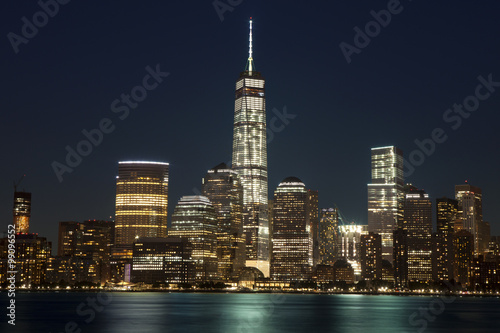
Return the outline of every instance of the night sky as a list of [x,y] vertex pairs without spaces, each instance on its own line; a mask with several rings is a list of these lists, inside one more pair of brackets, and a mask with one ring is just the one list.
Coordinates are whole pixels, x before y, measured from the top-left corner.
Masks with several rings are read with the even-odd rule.
[[[231,160],[235,81],[246,64],[248,41],[248,17],[254,17],[254,59],[256,67],[266,79],[267,123],[275,116],[274,109],[291,114],[282,128],[282,120],[274,120],[278,128],[268,146],[269,192],[270,197],[281,180],[289,175],[301,178],[308,188],[319,190],[320,207],[338,206],[348,221],[367,222],[367,185],[370,181],[370,147],[396,145],[402,149],[407,160],[412,156],[419,165],[406,180],[427,191],[431,197],[454,196],[454,185],[467,181],[482,188],[484,220],[491,222],[492,234],[500,234],[500,217],[498,113],[500,106],[500,83],[478,88],[483,100],[474,105],[478,77],[500,81],[499,1],[460,1],[446,2],[402,0],[398,7],[394,1],[293,2],[289,1],[231,1],[236,5],[219,16],[212,1],[117,1],[112,4],[102,1],[72,1],[59,7],[59,11],[45,22],[36,1],[10,1],[1,1],[1,90],[0,101],[3,162],[0,166],[0,217],[4,232],[12,221],[13,181],[27,174],[19,189],[32,192],[32,217],[30,229],[56,243],[58,222],[71,220],[108,219],[114,215],[115,182],[119,160],[148,160],[170,162],[169,216],[181,195],[193,195],[201,188],[201,179],[209,168]],[[53,169],[54,160],[66,165],[66,145],[74,149],[85,137],[82,131],[98,128],[103,121],[111,133],[104,134],[101,142],[59,181]],[[365,25],[374,19],[370,11],[387,10],[388,6],[394,12],[389,23],[379,31],[370,23],[370,41],[357,40],[359,46],[348,63],[339,45],[343,42],[355,46],[355,26],[365,31]],[[154,87],[142,101],[125,111],[113,112],[112,103],[142,84],[148,67],[166,74],[146,83]],[[448,139],[437,144],[429,156],[416,152],[416,140],[428,140],[435,128],[441,128]],[[41,26],[15,48],[9,39],[14,34],[22,37],[23,17],[32,23],[34,13]],[[464,113],[468,118],[447,110],[465,101],[476,111]],[[118,101],[114,110],[126,104]]]

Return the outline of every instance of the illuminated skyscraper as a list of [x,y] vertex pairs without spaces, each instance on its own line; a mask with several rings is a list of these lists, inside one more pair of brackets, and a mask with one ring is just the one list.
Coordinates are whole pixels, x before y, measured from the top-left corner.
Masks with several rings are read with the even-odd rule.
[[29,233],[29,229],[31,213],[31,193],[27,192],[17,192],[17,190],[14,194],[13,220],[16,233]]
[[271,278],[278,280],[302,280],[311,278],[313,262],[312,236],[311,223],[308,217],[308,208],[309,200],[308,193],[303,182],[299,179],[295,177],[286,177],[279,185],[276,190],[274,195],[273,212],[273,235],[272,240],[273,244],[272,248],[273,250],[271,264]]
[[339,232],[337,246],[337,260],[346,260],[352,267],[357,280],[361,279],[361,265],[360,250],[361,237],[368,234],[368,225],[356,225],[353,221],[353,223],[346,225],[340,225],[338,228]]
[[335,262],[337,253],[336,253],[338,238],[338,213],[337,208],[330,208],[326,209],[321,209],[320,215],[319,228],[319,260],[320,264],[327,265],[333,265]]
[[370,231],[381,235],[382,239],[382,247],[383,259],[393,263],[393,232],[397,227],[397,223],[402,217],[402,204],[404,199],[403,192],[404,181],[403,174],[403,155],[402,151],[394,146],[371,148],[371,166],[372,182],[368,186],[368,227]]
[[444,197],[436,199],[437,231],[432,238],[432,250],[433,280],[450,281],[453,277],[453,245],[452,241],[454,232],[454,224],[458,217],[458,204],[457,200],[446,198]]
[[239,272],[239,271],[245,264],[245,244],[243,236],[243,217],[242,213],[243,195],[243,190],[238,176],[234,170],[228,168],[226,164],[222,163],[209,170],[203,181],[202,192],[211,202],[214,207],[217,218],[217,247],[218,269],[219,276],[223,279],[227,280]]
[[382,256],[381,239],[380,235],[371,232],[367,235],[362,235],[360,241],[360,252],[361,274],[363,279],[367,280],[382,279]]
[[470,272],[472,264],[474,248],[474,241],[472,233],[466,230],[462,230],[454,234],[453,238],[454,266],[454,277],[455,281],[459,283],[464,287],[468,286],[470,281]]
[[313,245],[313,266],[317,266],[319,259],[319,210],[318,191],[309,189],[308,192],[308,203],[306,208],[307,210],[307,217],[309,221],[311,228],[312,239]]
[[130,161],[119,162],[119,174],[116,181],[116,205],[115,238],[116,245],[121,246],[131,246],[137,237],[166,237],[167,231],[168,175],[169,177],[169,164],[160,162]]
[[480,188],[469,184],[455,185],[455,196],[458,202],[459,208],[459,215],[462,219],[463,223],[463,229],[466,230],[472,234],[474,243],[474,253],[477,255],[484,250],[480,248],[480,237],[481,239],[480,230],[483,221],[482,206],[482,192]]
[[432,277],[431,246],[432,222],[432,203],[427,193],[423,190],[419,190],[412,186],[408,186],[406,191],[404,205],[404,216],[403,221],[400,225],[407,233],[408,255],[408,281],[430,281]]
[[232,167],[240,177],[243,188],[243,223],[246,242],[246,265],[260,269],[265,275],[269,276],[269,232],[267,211],[268,195],[267,154],[266,129],[265,92],[265,81],[260,72],[254,71],[252,36],[252,20],[250,20],[249,56],[245,72],[241,73],[236,83],[233,141]]
[[197,282],[202,281],[218,280],[217,253],[217,219],[214,207],[206,196],[183,196],[178,202],[172,216],[172,226],[169,232],[169,236],[176,237],[185,238],[192,244],[192,258],[195,262],[195,278]]

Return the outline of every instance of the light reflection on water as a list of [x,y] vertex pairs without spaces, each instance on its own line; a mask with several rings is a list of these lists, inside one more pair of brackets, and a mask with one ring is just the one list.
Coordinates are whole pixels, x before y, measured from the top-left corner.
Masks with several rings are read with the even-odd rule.
[[[88,323],[84,322],[89,316],[79,316],[76,312],[77,307],[89,297],[96,297],[96,294],[73,293],[29,293],[16,295],[16,332],[64,332],[66,323],[74,321],[82,331],[95,333],[178,332],[268,333],[281,332],[417,332],[423,321],[413,321],[413,327],[409,318],[417,309],[428,307],[434,297],[414,297],[351,295],[248,294],[176,293],[113,293],[109,304],[103,306],[103,310],[95,313],[95,319]],[[444,311],[427,320],[427,332],[498,332],[500,305],[499,298],[458,298],[454,302],[445,304]],[[4,320],[0,325],[0,332],[11,331],[12,327]],[[3,305],[7,298],[2,292]],[[423,320],[419,314],[416,319]]]

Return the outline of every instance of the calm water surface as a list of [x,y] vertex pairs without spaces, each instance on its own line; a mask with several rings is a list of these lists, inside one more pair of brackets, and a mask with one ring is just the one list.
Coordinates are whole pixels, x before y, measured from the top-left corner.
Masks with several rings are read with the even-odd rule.
[[[168,332],[257,332],[261,333],[282,332],[446,332],[500,332],[500,298],[464,298],[448,299],[444,302],[436,297],[420,297],[349,295],[244,294],[170,293],[102,293],[99,300],[96,293],[17,293],[16,298],[16,327],[8,325],[4,310],[3,319],[0,325],[0,332],[79,332],[105,333]],[[7,303],[7,295],[2,293],[2,309]],[[419,313],[419,309],[430,308],[430,312]]]

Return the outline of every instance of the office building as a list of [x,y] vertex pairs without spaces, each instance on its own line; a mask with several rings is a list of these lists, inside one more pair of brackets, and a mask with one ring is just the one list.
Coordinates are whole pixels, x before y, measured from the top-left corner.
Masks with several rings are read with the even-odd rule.
[[160,162],[134,161],[123,161],[119,163],[118,176],[116,180],[116,208],[115,231],[115,241],[117,246],[131,247],[136,238],[141,237],[165,237],[167,233],[168,184],[169,170],[169,164]]
[[232,277],[236,276],[245,264],[245,242],[243,236],[243,190],[237,174],[234,170],[228,168],[226,164],[222,163],[207,172],[202,185],[202,194],[208,198],[214,207],[217,218],[217,246],[218,274],[224,280],[228,280]]
[[426,282],[432,280],[432,264],[431,255],[432,249],[431,245],[432,229],[432,203],[427,193],[410,185],[405,188],[404,217],[401,226],[407,233],[408,255],[408,278],[410,282]]
[[16,233],[29,233],[30,222],[31,214],[31,193],[27,192],[19,192],[15,191],[14,195],[13,218],[13,225],[14,223]]
[[369,280],[382,279],[382,253],[381,236],[377,234],[371,232],[367,235],[362,235],[360,239],[360,250],[361,272],[362,279]]
[[204,196],[183,196],[178,202],[172,216],[172,226],[169,232],[169,236],[181,238],[185,238],[191,243],[192,249],[192,257],[195,262],[195,282],[210,281],[218,280],[217,247],[217,218],[214,207],[208,198]]
[[141,282],[149,284],[178,284],[191,283],[195,282],[195,263],[192,257],[192,247],[186,238],[167,237],[165,238],[138,238],[133,245],[133,259],[131,275],[132,282],[136,283]]
[[320,215],[319,228],[319,262],[324,265],[333,265],[337,258],[337,246],[339,230],[338,227],[339,225],[338,220],[339,222],[338,212],[337,208],[328,208],[324,209],[321,209]]
[[296,280],[303,280],[311,278],[313,262],[313,241],[311,224],[308,213],[309,195],[304,183],[298,178],[294,177],[286,177],[279,185],[275,191],[273,209],[273,226],[271,272],[271,277],[275,280],[285,281]]
[[269,231],[267,211],[268,199],[267,148],[266,135],[265,81],[260,72],[256,71],[253,59],[252,20],[250,20],[250,42],[248,62],[245,70],[240,75],[236,83],[233,136],[232,168],[239,175],[243,190],[243,222],[246,245],[246,266],[255,267],[262,271],[265,276],[269,276]]
[[402,204],[404,200],[403,189],[404,184],[403,171],[403,154],[401,150],[394,146],[380,147],[371,149],[371,182],[368,186],[368,227],[370,232],[380,234],[382,238],[382,243],[383,259],[393,262],[393,232],[397,227],[398,221],[402,220]]
[[480,242],[480,226],[483,222],[482,203],[482,190],[478,187],[467,184],[457,185],[455,187],[455,196],[459,206],[459,215],[462,219],[463,229],[471,233],[473,237],[474,245],[474,251],[475,255],[479,255],[484,249],[479,247],[484,243]]

